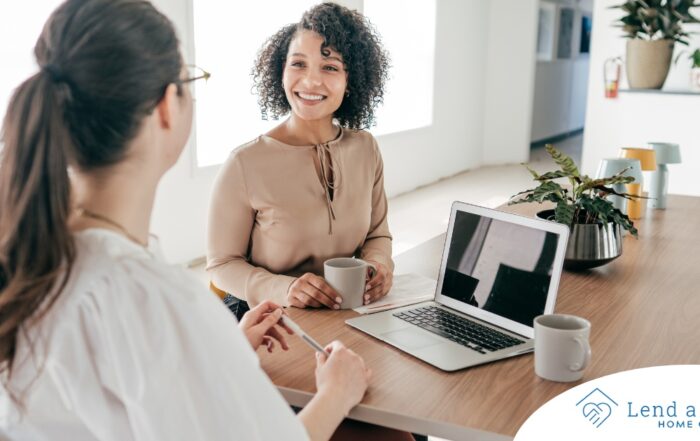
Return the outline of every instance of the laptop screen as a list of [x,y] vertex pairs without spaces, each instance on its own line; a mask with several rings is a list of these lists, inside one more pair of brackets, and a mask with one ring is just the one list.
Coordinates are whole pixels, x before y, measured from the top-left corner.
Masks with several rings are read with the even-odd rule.
[[559,234],[458,210],[455,215],[440,294],[532,328],[536,316],[544,313],[551,282]]

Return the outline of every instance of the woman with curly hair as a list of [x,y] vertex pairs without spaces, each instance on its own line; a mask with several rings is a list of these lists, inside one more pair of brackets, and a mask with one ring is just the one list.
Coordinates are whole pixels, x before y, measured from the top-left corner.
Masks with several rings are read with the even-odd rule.
[[383,185],[383,164],[376,140],[366,131],[374,122],[374,109],[382,101],[388,66],[388,58],[373,27],[362,14],[333,3],[322,3],[306,12],[299,23],[285,26],[269,39],[260,51],[253,72],[263,118],[289,116],[275,128],[234,150],[220,172],[214,188],[210,212],[208,238],[208,270],[215,286],[232,295],[227,298],[230,308],[239,314],[246,310],[248,302],[254,305],[266,299],[286,305],[338,309],[343,298],[321,276],[325,259],[355,255],[375,265],[378,270],[367,283],[364,304],[385,296],[392,284],[391,236],[387,225],[387,202]]

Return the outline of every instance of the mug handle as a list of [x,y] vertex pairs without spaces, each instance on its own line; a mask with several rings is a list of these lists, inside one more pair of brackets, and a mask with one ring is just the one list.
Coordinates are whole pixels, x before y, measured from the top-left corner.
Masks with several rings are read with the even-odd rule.
[[580,337],[575,337],[574,339],[578,344],[582,352],[582,361],[578,363],[575,363],[569,366],[569,370],[575,372],[579,372],[586,368],[590,362],[591,354],[591,350],[590,345],[587,339]]
[[362,259],[357,259],[359,260],[369,267],[369,271],[368,278],[370,279],[374,277],[375,274],[376,276],[377,270],[376,266]]

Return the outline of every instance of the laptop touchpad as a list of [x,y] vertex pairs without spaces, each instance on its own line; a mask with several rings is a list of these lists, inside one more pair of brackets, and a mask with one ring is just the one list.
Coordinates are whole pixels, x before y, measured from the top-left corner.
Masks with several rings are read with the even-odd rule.
[[386,341],[407,349],[416,349],[432,345],[445,343],[441,339],[434,337],[427,332],[422,330],[409,328],[381,334],[381,337]]

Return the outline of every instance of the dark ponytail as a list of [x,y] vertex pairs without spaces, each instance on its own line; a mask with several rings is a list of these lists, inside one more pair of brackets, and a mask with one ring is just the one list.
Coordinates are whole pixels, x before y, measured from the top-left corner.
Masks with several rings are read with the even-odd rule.
[[66,278],[59,278],[62,264],[70,269],[74,256],[74,247],[67,224],[70,207],[69,186],[65,149],[70,141],[61,114],[60,104],[63,88],[55,86],[46,73],[39,73],[24,82],[14,94],[5,117],[3,134],[4,146],[0,162],[0,308],[0,358],[3,362],[3,369],[12,367],[5,363],[12,360],[15,352],[16,335],[21,324],[39,309],[46,296],[56,284],[59,292]]
[[67,221],[72,209],[68,167],[86,171],[107,167],[120,162],[128,153],[128,144],[136,135],[145,116],[152,112],[169,84],[178,83],[182,64],[177,40],[171,23],[148,2],[140,0],[67,0],[50,16],[35,47],[35,55],[41,70],[19,86],[10,101],[0,134],[0,291],[0,371],[4,384],[10,379],[18,335],[24,325],[42,316],[56,300],[67,283],[77,251]]

